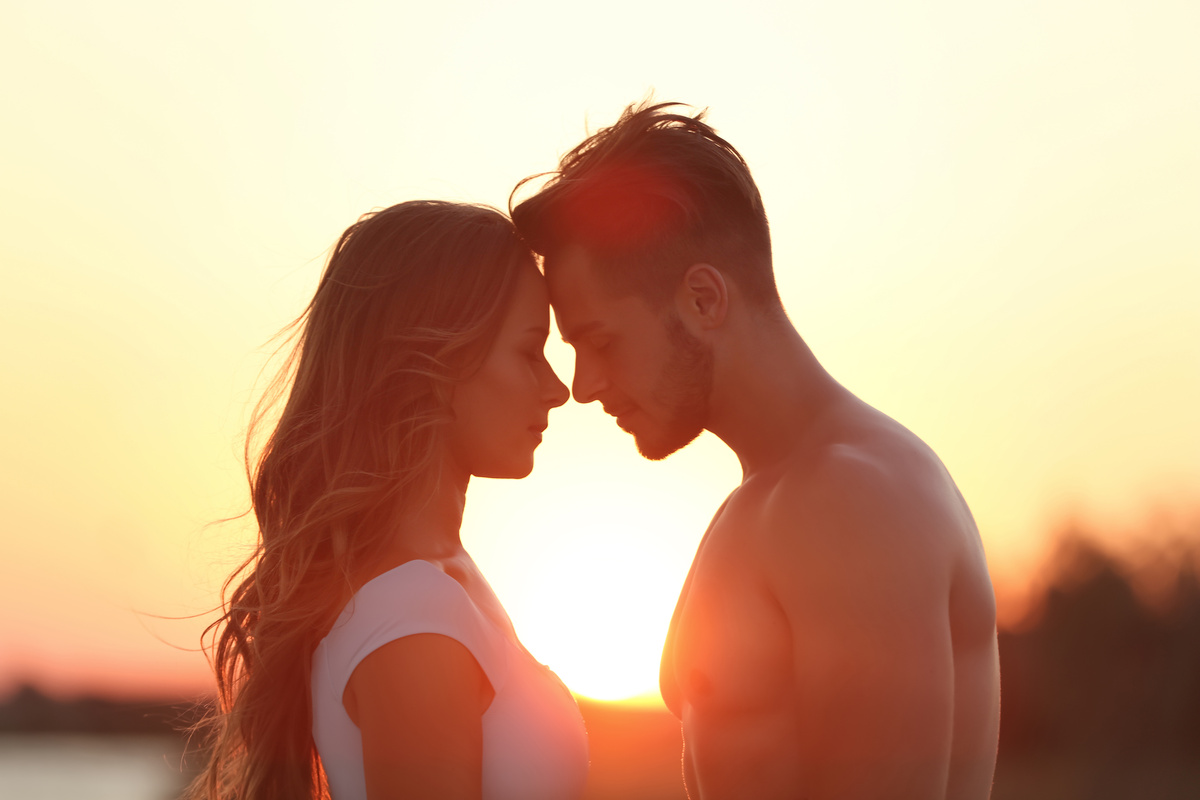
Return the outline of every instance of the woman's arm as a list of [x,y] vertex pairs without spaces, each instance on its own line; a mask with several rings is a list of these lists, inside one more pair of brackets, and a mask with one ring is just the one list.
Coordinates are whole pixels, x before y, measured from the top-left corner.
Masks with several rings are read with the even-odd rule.
[[418,634],[394,640],[372,652],[355,669],[343,695],[343,706],[361,732],[368,800],[390,800],[394,798],[423,797],[478,800],[482,793],[482,716],[495,694],[481,667],[465,646],[452,638],[436,634]]

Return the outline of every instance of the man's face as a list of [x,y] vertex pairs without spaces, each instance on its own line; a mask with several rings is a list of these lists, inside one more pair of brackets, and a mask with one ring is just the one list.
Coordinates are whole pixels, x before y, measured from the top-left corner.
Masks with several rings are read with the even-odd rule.
[[657,310],[638,294],[618,297],[595,275],[592,258],[580,248],[572,246],[555,255],[546,270],[552,305],[562,337],[575,349],[576,361],[572,392],[578,403],[600,401],[606,412],[615,417],[619,427],[633,435],[640,454],[649,459],[660,460],[693,441],[706,426],[712,381],[712,352],[687,332],[671,305]]

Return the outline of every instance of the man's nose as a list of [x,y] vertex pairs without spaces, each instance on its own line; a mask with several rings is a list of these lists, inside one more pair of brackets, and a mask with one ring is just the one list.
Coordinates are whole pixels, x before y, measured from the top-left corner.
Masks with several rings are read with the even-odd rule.
[[608,384],[603,372],[594,360],[577,354],[572,385],[572,394],[577,403],[589,403],[595,401]]

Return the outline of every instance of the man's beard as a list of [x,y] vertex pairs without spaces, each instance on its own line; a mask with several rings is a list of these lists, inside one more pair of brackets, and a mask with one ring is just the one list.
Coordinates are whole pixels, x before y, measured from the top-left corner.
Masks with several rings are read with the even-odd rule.
[[713,358],[711,349],[687,332],[677,315],[671,314],[666,320],[665,325],[672,351],[660,381],[654,392],[656,403],[667,410],[667,418],[659,429],[635,433],[635,442],[640,454],[649,460],[661,460],[694,441],[705,428],[708,420],[709,404],[713,381]]

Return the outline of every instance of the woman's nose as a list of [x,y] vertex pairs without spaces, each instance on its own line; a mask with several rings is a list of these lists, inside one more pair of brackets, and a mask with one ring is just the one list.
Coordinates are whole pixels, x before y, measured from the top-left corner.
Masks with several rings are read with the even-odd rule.
[[547,364],[547,370],[549,379],[546,383],[545,397],[551,408],[562,406],[571,396],[570,392],[565,384],[560,380],[555,372]]

